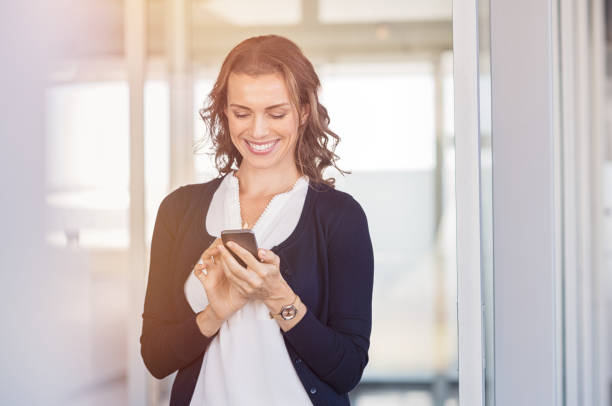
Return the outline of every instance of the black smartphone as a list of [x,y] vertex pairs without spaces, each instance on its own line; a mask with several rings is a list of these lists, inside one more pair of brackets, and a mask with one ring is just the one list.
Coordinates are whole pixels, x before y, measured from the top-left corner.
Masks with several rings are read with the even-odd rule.
[[254,232],[250,229],[235,229],[233,230],[225,230],[221,231],[221,237],[224,245],[237,261],[241,265],[246,268],[247,266],[239,256],[233,252],[231,248],[227,247],[227,242],[232,241],[239,245],[248,251],[259,261],[258,248]]

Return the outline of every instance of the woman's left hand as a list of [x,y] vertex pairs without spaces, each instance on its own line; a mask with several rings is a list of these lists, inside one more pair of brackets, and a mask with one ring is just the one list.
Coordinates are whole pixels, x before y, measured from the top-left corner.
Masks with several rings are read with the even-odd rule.
[[248,251],[234,242],[228,242],[228,247],[238,255],[246,264],[246,268],[240,265],[223,244],[219,244],[218,248],[221,255],[221,261],[227,278],[246,296],[252,299],[262,300],[268,304],[274,304],[279,301],[283,302],[289,299],[289,302],[293,299],[294,295],[292,290],[280,273],[280,257],[270,250],[259,249],[258,252],[261,262],[257,259]]

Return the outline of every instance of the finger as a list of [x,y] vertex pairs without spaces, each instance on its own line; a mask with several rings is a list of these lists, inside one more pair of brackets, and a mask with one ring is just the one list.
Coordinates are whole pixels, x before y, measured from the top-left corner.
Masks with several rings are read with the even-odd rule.
[[219,255],[218,247],[216,246],[214,247],[210,247],[202,253],[201,257],[200,258],[200,262],[201,262],[212,257],[215,257]]
[[[220,257],[219,255],[215,255],[200,260],[197,265],[203,265],[205,269],[204,268],[204,272],[208,271],[208,274],[209,272],[218,270],[221,271],[219,263],[220,261]],[[195,271],[195,266],[194,269]]]
[[[252,269],[247,265],[246,268],[238,263],[231,253],[225,246],[221,245],[219,249],[223,258],[225,259],[229,269],[235,276],[249,283],[252,288],[256,288],[259,284],[262,278],[259,273]],[[260,268],[263,264],[259,264]]]
[[217,238],[202,254],[200,258],[202,260],[211,256],[217,255],[218,253],[217,247],[221,244],[222,246],[222,242],[221,238]]
[[204,285],[206,280],[207,280],[207,271],[204,264],[197,264],[194,268],[194,274],[199,281]]
[[201,282],[208,281],[216,280],[217,271],[219,267],[219,265],[212,264],[210,258],[202,262],[195,265],[193,271],[197,278],[201,280]]
[[256,258],[247,250],[238,244],[232,241],[228,242],[228,247],[240,257],[246,264],[248,269],[253,270],[258,276],[262,276],[266,273],[261,267],[261,262]]
[[266,263],[275,265],[279,267],[280,267],[280,257],[273,252],[272,250],[268,250],[261,248],[258,251],[259,257],[263,263]]
[[204,263],[208,272],[208,275],[214,275],[215,277],[220,274],[223,274],[223,269],[221,265],[221,258],[220,256],[214,261],[210,258],[205,260]]
[[207,259],[203,261],[204,270],[205,274],[207,274],[211,272],[213,272],[218,268],[218,264],[216,264],[213,262],[212,262],[210,258]]
[[216,248],[218,245],[218,244],[217,240],[216,240],[211,243],[209,247],[206,248],[202,254],[202,257],[208,257],[213,254],[216,249]]
[[233,256],[229,250],[225,246],[221,245],[218,248],[221,256],[225,261],[230,271],[231,271],[238,277],[244,280],[249,280],[249,278],[252,278],[252,275],[257,275],[252,269],[246,268],[240,264],[238,262]]
[[220,261],[224,273],[226,277],[231,283],[237,287],[244,296],[248,296],[250,288],[247,282],[237,277],[230,269],[230,268],[226,262],[224,256]]

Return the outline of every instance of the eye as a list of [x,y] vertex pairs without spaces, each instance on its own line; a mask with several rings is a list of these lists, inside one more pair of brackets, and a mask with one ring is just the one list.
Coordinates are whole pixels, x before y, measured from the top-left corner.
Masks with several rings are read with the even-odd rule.
[[271,116],[275,119],[280,119],[284,117],[285,117],[286,114],[274,115],[273,113]]
[[248,114],[242,114],[235,112],[234,113],[235,117],[241,119],[239,118],[244,118],[248,116]]

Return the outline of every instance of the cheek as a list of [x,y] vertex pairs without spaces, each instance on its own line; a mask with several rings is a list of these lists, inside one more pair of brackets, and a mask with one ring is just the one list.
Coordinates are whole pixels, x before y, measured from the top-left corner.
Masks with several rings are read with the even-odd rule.
[[230,134],[232,137],[236,136],[245,130],[248,126],[247,122],[235,119],[230,119],[229,118],[228,123]]
[[280,123],[278,123],[275,127],[277,131],[287,137],[296,137],[298,129],[296,120],[287,120]]

